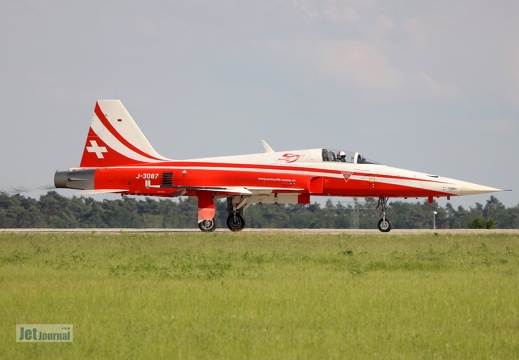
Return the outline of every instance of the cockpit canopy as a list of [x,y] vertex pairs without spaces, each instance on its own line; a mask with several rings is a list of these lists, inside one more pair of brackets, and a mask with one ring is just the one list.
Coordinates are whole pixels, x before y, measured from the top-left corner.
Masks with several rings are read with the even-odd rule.
[[334,150],[322,149],[322,155],[323,161],[338,162],[342,162],[358,164],[379,164],[378,162],[374,161],[363,156],[360,153],[342,150]]

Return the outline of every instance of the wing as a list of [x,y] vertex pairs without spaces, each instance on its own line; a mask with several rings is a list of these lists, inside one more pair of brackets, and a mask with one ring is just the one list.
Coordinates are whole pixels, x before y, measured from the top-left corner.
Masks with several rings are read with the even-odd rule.
[[253,204],[253,203],[266,204],[310,204],[310,196],[307,190],[300,188],[293,188],[289,189],[285,188],[265,187],[187,187],[185,188],[179,189],[177,196],[188,195],[194,195],[199,196],[199,192],[210,192],[216,197],[230,197],[241,196],[246,199],[246,203]]
[[77,194],[82,195],[93,195],[100,194],[119,193],[126,193],[130,191],[126,189],[100,189],[92,190],[94,189],[90,190],[82,190],[77,192]]

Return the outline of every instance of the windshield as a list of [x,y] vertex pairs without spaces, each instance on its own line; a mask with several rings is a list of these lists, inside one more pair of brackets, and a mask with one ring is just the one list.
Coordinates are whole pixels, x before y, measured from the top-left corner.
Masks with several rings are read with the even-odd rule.
[[343,150],[333,150],[323,149],[322,151],[323,161],[338,162],[354,163],[359,164],[379,164],[379,163],[363,156],[360,153]]

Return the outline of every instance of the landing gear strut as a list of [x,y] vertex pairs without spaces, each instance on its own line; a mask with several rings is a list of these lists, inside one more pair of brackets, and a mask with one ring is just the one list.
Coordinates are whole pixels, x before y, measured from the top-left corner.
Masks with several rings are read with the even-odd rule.
[[227,226],[230,230],[234,232],[241,231],[245,226],[245,221],[243,217],[243,212],[245,208],[244,206],[248,197],[242,196],[239,202],[233,204],[233,197],[227,197],[227,209],[228,215],[227,222]]
[[378,229],[382,232],[389,232],[391,229],[391,224],[387,218],[386,219],[387,202],[389,198],[381,197],[380,197],[378,201],[377,209],[379,209],[382,213],[382,218],[379,220],[378,225]]

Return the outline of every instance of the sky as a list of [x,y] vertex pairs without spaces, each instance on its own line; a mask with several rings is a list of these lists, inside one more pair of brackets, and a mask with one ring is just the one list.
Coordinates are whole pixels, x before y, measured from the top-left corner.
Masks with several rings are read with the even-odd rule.
[[[123,1],[26,1],[0,0],[0,86],[1,164],[0,191],[36,196],[52,186],[54,171],[78,166],[96,99],[120,99],[158,152],[169,158],[182,159],[263,152],[261,138],[280,151],[322,147],[357,151],[386,165],[415,170],[514,191],[494,194],[507,208],[519,205],[519,2],[514,0],[400,1],[366,0],[338,1],[317,0]],[[454,207],[487,203],[488,195],[450,198]],[[73,190],[59,190],[63,194],[73,194]]]

